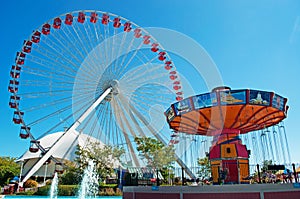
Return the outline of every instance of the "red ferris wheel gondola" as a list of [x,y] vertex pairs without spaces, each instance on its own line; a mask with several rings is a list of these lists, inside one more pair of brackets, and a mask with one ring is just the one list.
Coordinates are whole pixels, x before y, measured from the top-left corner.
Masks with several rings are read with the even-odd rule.
[[58,17],[54,19],[53,24],[53,28],[58,29],[60,29],[62,22],[62,20]]
[[70,25],[72,25],[73,22],[73,18],[72,14],[67,14],[65,18],[65,24]]
[[19,96],[13,95],[9,97],[11,98],[10,99],[9,104],[10,108],[16,109],[19,104],[20,98]]
[[85,21],[85,13],[83,12],[79,12],[78,15],[77,21],[80,23],[84,23]]
[[23,51],[26,53],[30,53],[31,52],[32,42],[30,41],[26,41],[25,39],[23,47]]
[[39,151],[39,147],[40,141],[36,140],[31,140],[30,143],[29,151],[33,153],[35,153]]
[[21,139],[26,139],[31,135],[27,132],[30,131],[30,127],[22,126],[21,126],[20,130],[20,134],[19,135]]
[[96,23],[98,20],[98,14],[96,12],[92,12],[91,15],[90,22],[92,23]]

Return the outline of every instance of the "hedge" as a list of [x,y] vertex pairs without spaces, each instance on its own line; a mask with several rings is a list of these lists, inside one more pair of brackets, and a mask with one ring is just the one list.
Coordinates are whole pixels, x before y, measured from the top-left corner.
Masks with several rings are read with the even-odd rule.
[[[102,184],[104,185],[100,185],[99,191],[99,195],[104,196],[120,196],[122,195],[122,191],[119,188],[118,189],[116,184],[110,184],[106,185]],[[58,195],[61,196],[74,196],[78,195],[79,185],[58,185]],[[50,193],[50,191],[51,185],[45,185],[47,186],[39,187],[37,192],[34,193],[34,195],[48,196]]]

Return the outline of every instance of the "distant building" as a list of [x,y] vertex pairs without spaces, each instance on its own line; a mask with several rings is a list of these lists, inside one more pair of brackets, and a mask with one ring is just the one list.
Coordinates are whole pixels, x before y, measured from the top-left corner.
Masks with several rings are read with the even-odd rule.
[[[84,146],[89,142],[99,142],[101,147],[105,145],[100,141],[92,137],[85,134],[79,133],[76,131],[69,134],[67,139],[66,139],[65,143],[61,144],[53,154],[54,158],[60,161],[65,160],[73,161],[76,157],[75,152],[77,148],[77,145]],[[42,156],[41,150],[37,150],[39,151],[34,153],[28,150],[19,158],[15,161],[23,166],[21,176],[25,176],[29,171]],[[37,170],[33,176],[40,178],[52,178],[55,172],[59,169],[61,170],[61,165],[57,164],[52,160],[46,162]],[[64,132],[56,132],[58,133],[49,134],[39,139],[41,145],[47,150],[62,136]]]

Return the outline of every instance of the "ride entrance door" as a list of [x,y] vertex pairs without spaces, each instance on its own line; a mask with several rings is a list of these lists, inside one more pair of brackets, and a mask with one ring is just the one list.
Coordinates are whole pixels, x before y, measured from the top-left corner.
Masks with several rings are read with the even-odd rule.
[[238,161],[236,160],[223,160],[222,163],[222,167],[224,178],[224,183],[227,184],[237,184],[235,183],[239,182],[239,176],[238,165]]

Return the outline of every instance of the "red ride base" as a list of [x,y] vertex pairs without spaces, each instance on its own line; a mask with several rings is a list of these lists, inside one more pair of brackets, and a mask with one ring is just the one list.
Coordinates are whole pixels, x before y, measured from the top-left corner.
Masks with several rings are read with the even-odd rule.
[[218,131],[214,132],[214,138],[210,150],[209,154],[209,158],[211,166],[211,171],[214,184],[249,184],[248,176],[249,177],[249,152],[239,137],[239,130],[233,129],[223,129],[222,131]]

